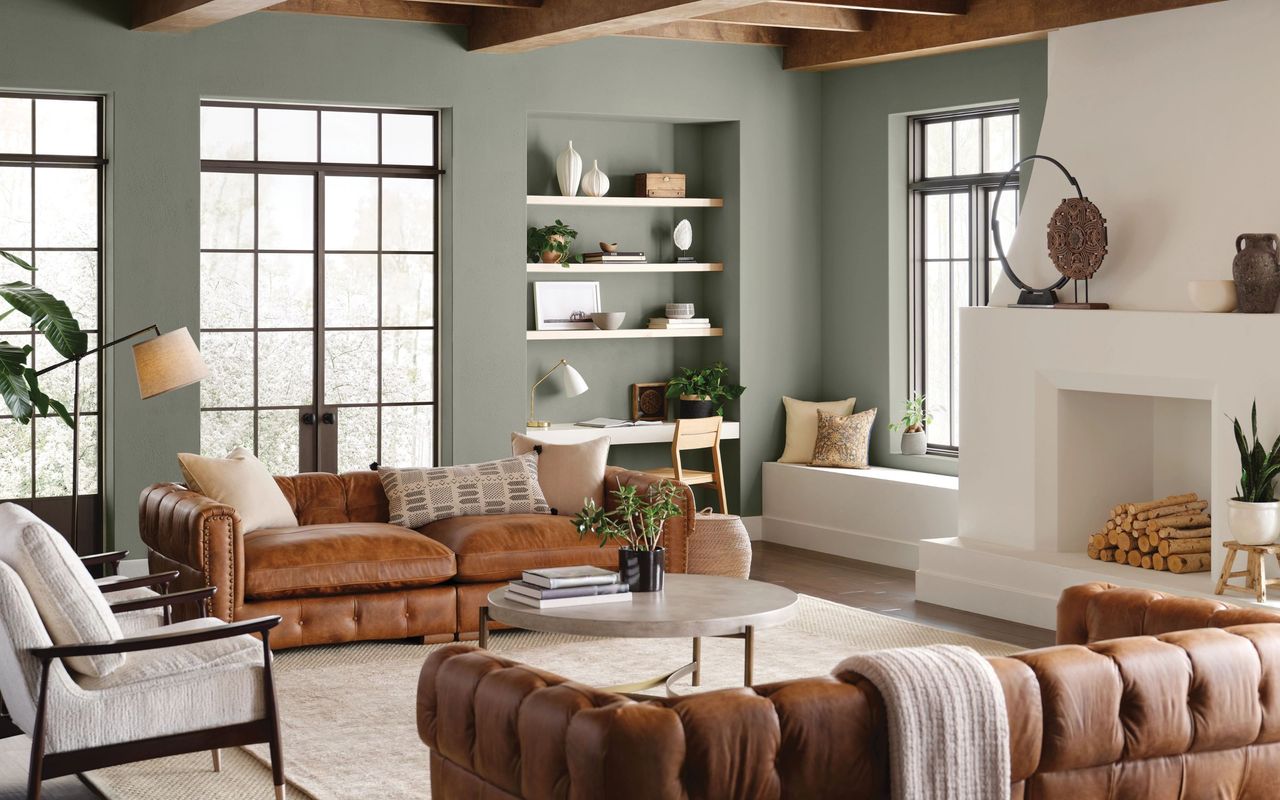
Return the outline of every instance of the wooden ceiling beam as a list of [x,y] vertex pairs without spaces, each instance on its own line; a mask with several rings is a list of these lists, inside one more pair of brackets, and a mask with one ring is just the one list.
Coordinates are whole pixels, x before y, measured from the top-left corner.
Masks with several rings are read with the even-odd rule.
[[282,2],[272,0],[276,4],[265,10],[273,11],[362,18],[420,22],[440,24],[467,25],[472,19],[472,10],[463,6],[434,4],[412,0],[286,0]]
[[780,28],[753,25],[725,23],[702,19],[696,19],[647,27],[627,32],[626,36],[650,37],[715,43],[784,46],[788,43],[787,31]]
[[603,36],[625,34],[636,30],[666,25],[758,3],[754,0],[607,0],[545,0],[538,9],[477,9],[468,37],[468,50],[497,53],[516,53]]
[[774,0],[788,5],[839,8],[851,10],[928,15],[958,15],[966,13],[969,0]]
[[454,5],[478,7],[505,8],[537,8],[541,6],[543,0],[412,0],[416,2],[429,2],[440,5]]
[[920,16],[901,14],[879,14],[875,20],[871,31],[854,36],[818,31],[795,31],[785,52],[784,65],[785,69],[815,71],[996,45],[1042,38],[1051,30],[1116,18],[1217,2],[1222,0],[1056,0],[970,0],[968,13],[958,16]]
[[131,28],[135,30],[159,32],[188,32],[266,8],[279,0],[133,0]]
[[741,8],[708,16],[700,19],[732,24],[795,29],[854,32],[869,30],[871,14],[851,9],[792,3],[766,2],[758,5]]

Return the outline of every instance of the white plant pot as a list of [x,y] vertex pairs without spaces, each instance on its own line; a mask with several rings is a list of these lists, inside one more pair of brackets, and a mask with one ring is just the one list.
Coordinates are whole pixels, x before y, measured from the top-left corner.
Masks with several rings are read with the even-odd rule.
[[900,450],[902,455],[925,455],[927,450],[927,434],[923,431],[917,432],[903,432],[901,438],[901,446]]
[[1265,545],[1275,543],[1280,536],[1280,501],[1257,503],[1246,502],[1235,499],[1228,499],[1228,521],[1232,538],[1242,544],[1251,545]]
[[575,151],[571,139],[566,149],[556,158],[556,169],[558,181],[562,196],[571,197],[577,195],[582,172],[582,160],[579,154]]

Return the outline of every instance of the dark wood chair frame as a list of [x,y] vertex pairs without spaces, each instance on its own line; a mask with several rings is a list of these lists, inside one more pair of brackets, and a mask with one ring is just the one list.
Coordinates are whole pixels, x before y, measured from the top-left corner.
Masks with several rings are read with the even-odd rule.
[[[28,800],[39,800],[43,780],[141,760],[258,743],[268,744],[276,796],[282,798],[285,785],[278,713],[273,678],[269,631],[281,622],[281,616],[273,615],[209,628],[99,642],[36,648],[29,652],[42,663],[36,716],[32,739],[27,795]],[[44,740],[50,672],[54,661],[74,657],[134,652],[153,649],[187,646],[247,634],[259,634],[263,648],[263,690],[265,713],[261,720],[79,750],[46,754]],[[114,613],[163,607],[166,623],[173,605],[197,604],[201,618],[206,614],[207,601],[216,593],[215,586],[111,604]],[[177,572],[106,582],[104,593],[142,586],[165,586],[177,577]],[[85,563],[117,563],[124,555],[123,551],[85,557]],[[0,738],[20,732],[5,713],[0,719]]]

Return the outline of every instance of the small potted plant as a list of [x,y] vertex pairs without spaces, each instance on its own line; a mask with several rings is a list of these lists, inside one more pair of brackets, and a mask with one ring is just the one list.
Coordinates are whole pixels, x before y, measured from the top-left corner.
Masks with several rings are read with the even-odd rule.
[[925,455],[927,448],[927,436],[925,427],[933,422],[933,417],[925,409],[925,396],[915,391],[905,404],[903,414],[899,421],[890,424],[889,429],[895,432],[902,431],[900,453],[906,455]]
[[530,261],[540,261],[544,263],[565,263],[568,259],[568,250],[579,233],[557,218],[554,223],[540,228],[529,226],[527,234],[527,254]]
[[682,368],[681,373],[668,382],[667,397],[679,399],[678,418],[699,418],[725,415],[725,404],[741,396],[746,387],[728,381],[728,367],[722,362],[716,362],[712,366],[697,370]]
[[623,581],[635,592],[655,592],[663,589],[665,551],[661,544],[665,521],[682,513],[678,501],[684,490],[682,486],[666,479],[652,485],[643,495],[633,486],[619,484],[612,492],[614,509],[607,511],[590,499],[572,520],[582,536],[593,533],[600,538],[600,546],[616,541],[624,543],[619,550],[619,571]]
[[1280,536],[1280,503],[1274,496],[1274,481],[1280,473],[1280,436],[1268,451],[1264,448],[1258,437],[1256,399],[1251,410],[1252,445],[1246,440],[1238,419],[1233,420],[1234,433],[1241,460],[1241,475],[1236,497],[1228,500],[1228,517],[1231,534],[1240,544],[1255,545],[1273,544]]

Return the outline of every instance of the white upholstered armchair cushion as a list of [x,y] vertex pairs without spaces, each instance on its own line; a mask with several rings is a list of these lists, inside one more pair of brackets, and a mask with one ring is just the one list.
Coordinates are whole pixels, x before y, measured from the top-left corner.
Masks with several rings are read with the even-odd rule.
[[[164,611],[159,608],[149,608],[113,614],[125,637],[132,637],[153,634],[156,628],[164,625]],[[136,600],[150,599],[156,597],[158,593],[148,588],[133,588],[113,592],[105,596],[110,604]]]
[[[112,640],[122,638],[122,631],[101,592],[66,540],[29,510],[12,503],[0,504],[0,560],[15,571],[25,586],[53,643],[60,645]],[[86,675],[98,677],[106,676],[125,662],[124,654],[108,654],[68,659],[70,668]]]

